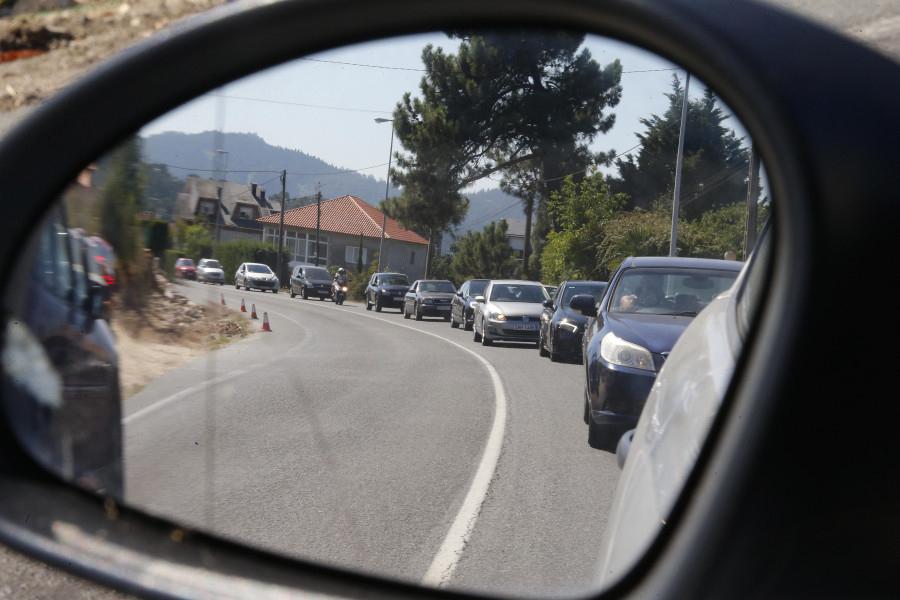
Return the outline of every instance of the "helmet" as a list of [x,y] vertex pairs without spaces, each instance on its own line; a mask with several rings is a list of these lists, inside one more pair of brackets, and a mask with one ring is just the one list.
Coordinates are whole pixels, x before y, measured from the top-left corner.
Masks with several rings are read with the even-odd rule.
[[346,272],[344,268],[339,268],[337,272],[339,274],[345,274],[345,272]]

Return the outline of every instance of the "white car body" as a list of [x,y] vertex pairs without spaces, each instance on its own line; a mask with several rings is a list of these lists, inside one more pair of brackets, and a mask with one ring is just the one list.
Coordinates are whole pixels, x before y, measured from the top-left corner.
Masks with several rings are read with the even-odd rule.
[[216,283],[220,285],[224,284],[224,272],[217,261],[204,258],[199,261],[196,269],[198,281],[202,281],[208,283]]

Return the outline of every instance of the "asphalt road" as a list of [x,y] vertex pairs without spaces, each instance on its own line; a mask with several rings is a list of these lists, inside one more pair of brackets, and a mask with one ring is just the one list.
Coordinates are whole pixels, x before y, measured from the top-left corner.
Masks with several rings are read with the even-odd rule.
[[512,595],[570,595],[590,588],[596,549],[619,473],[613,454],[589,448],[582,416],[582,366],[555,363],[540,357],[533,345],[512,344],[483,347],[473,341],[471,332],[451,328],[443,319],[405,320],[393,309],[378,314],[352,302],[344,305],[190,282],[179,289],[194,301],[224,302],[231,307],[255,308],[260,320],[247,322],[258,330],[266,313],[272,332],[259,332],[158,379],[125,404],[126,489],[129,503],[178,522],[287,555],[420,583]]

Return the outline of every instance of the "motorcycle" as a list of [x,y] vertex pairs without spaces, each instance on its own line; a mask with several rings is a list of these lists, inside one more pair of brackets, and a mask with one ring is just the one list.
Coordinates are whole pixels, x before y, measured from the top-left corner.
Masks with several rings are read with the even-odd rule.
[[348,288],[346,284],[335,283],[333,286],[333,290],[332,299],[337,305],[342,305],[345,300],[347,296]]

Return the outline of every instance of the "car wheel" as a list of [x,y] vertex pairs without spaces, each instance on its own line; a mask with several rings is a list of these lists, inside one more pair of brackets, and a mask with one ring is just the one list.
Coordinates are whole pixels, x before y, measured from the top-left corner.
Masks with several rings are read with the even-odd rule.
[[469,323],[469,322],[464,320],[464,322],[463,326],[464,330],[469,331],[473,329],[473,323]]
[[483,333],[482,332],[481,341],[482,346],[488,346],[492,345],[493,341],[489,338]]
[[590,414],[590,410],[589,403],[587,399],[587,393],[585,390],[584,407],[584,411],[583,417],[585,424],[589,424]]
[[272,289],[273,294],[277,294],[279,290],[278,289],[274,289],[273,291]]
[[366,295],[365,304],[365,309],[371,311],[372,309],[372,305],[369,301],[368,295]]
[[406,309],[406,307],[405,302],[403,306],[401,309],[402,314],[405,319],[410,319],[411,315],[410,314]]
[[474,323],[472,328],[474,333],[473,338],[475,343],[481,342],[482,338],[478,331],[474,326]]
[[238,290],[240,289],[240,284],[236,282],[235,285],[235,289]]
[[539,339],[537,343],[538,350],[541,357],[546,357],[548,354],[544,346],[544,338],[542,333],[539,333]]
[[450,324],[451,328],[459,328],[460,324],[454,319],[452,318],[452,314],[449,320],[450,320]]
[[415,308],[415,318],[417,321],[421,321],[423,317],[419,306],[417,305]]
[[553,341],[552,334],[548,344],[547,354],[548,352],[551,362],[559,362],[560,358],[558,354],[555,350],[553,346],[552,339]]
[[245,283],[245,285],[244,286],[246,291],[249,291],[250,290],[250,286],[249,285]]

